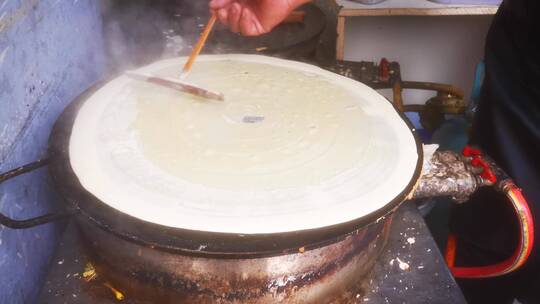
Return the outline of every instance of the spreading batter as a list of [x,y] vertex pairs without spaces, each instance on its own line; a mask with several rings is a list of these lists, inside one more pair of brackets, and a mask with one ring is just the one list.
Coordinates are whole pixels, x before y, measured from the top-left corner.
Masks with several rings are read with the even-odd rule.
[[[271,233],[316,228],[353,220],[381,208],[404,190],[412,178],[418,158],[414,139],[409,129],[387,100],[365,85],[306,64],[259,56],[230,55],[226,56],[200,56],[187,80],[207,88],[224,93],[225,102],[208,100],[123,76],[111,81],[87,100],[76,118],[70,142],[71,165],[84,188],[111,207],[143,220],[173,227],[216,232],[253,233]],[[157,62],[139,71],[159,76],[177,77],[185,58]]]

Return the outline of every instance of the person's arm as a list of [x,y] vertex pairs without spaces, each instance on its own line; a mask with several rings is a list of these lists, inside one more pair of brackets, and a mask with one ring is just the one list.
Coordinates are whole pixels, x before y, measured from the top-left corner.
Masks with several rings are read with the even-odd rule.
[[311,0],[210,0],[209,5],[210,9],[214,12],[222,23],[230,28],[234,32],[238,32],[246,36],[255,36],[267,33],[280,23],[295,9],[299,6]]

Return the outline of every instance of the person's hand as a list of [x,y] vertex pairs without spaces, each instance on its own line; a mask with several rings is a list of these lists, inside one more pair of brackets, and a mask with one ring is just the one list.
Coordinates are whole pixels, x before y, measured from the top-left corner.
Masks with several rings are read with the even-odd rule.
[[255,36],[267,33],[284,20],[294,9],[311,0],[210,0],[209,5],[210,9],[214,12],[222,23],[230,28],[234,32],[238,32],[246,36]]

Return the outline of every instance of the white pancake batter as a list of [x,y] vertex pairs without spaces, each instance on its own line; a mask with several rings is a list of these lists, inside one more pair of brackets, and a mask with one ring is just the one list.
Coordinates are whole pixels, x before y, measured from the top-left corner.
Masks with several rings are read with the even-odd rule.
[[[317,228],[353,220],[381,208],[406,188],[414,173],[418,157],[414,138],[404,122],[385,98],[363,84],[309,65],[261,56],[228,55],[224,56],[200,56],[187,80],[202,86],[225,94],[224,102],[203,99],[156,85],[121,76],[107,84],[87,100],[76,118],[70,142],[71,164],[83,187],[105,203],[120,211],[143,220],[173,227],[207,231],[251,234],[281,232]],[[177,77],[186,58],[159,61],[139,71],[159,76]]]

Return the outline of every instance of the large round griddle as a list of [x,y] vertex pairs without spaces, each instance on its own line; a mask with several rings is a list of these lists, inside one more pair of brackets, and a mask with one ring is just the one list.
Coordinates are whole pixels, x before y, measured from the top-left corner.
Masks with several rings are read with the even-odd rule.
[[[214,117],[210,122],[206,116],[200,120],[218,126],[208,131],[208,136],[220,129],[227,131],[228,125],[219,126],[221,118],[224,121],[233,120],[229,135],[233,143],[235,139],[249,137],[250,128],[263,128],[261,124],[273,122],[271,115],[278,113],[283,113],[293,107],[276,109],[263,104],[253,107],[258,102],[262,102],[266,99],[262,97],[253,100],[251,105],[242,105],[242,100],[235,105],[234,92],[227,92],[227,86],[218,88],[219,82],[205,82],[205,77],[200,76],[209,72],[204,68],[205,63],[219,66],[222,73],[226,74],[232,72],[227,68],[227,62],[249,62],[244,68],[249,70],[247,76],[266,66],[270,68],[286,69],[286,73],[304,72],[306,79],[313,81],[321,81],[330,78],[333,85],[342,86],[354,92],[361,99],[363,94],[369,97],[365,101],[363,111],[370,113],[364,118],[377,126],[367,124],[368,129],[380,128],[386,131],[392,128],[384,125],[384,119],[389,115],[390,119],[402,124],[401,130],[406,132],[397,131],[398,136],[391,140],[399,147],[399,141],[405,137],[410,147],[414,148],[415,157],[404,162],[406,167],[400,167],[408,176],[406,180],[396,180],[402,183],[396,186],[383,188],[384,192],[390,192],[390,198],[383,201],[375,202],[365,199],[363,208],[355,208],[355,204],[361,204],[363,200],[348,200],[343,196],[344,192],[335,192],[336,196],[343,201],[344,205],[339,204],[340,200],[332,199],[333,192],[322,193],[325,188],[317,189],[316,185],[323,185],[331,189],[336,181],[345,184],[350,179],[354,179],[355,174],[349,175],[344,179],[336,179],[336,175],[344,172],[333,172],[317,175],[316,167],[298,166],[294,169],[303,170],[318,178],[315,182],[308,178],[300,181],[296,179],[306,174],[288,176],[281,182],[279,178],[269,179],[261,179],[261,183],[257,183],[257,174],[262,174],[256,170],[256,175],[236,176],[225,176],[230,179],[225,182],[202,175],[190,182],[196,183],[203,199],[193,201],[202,204],[202,210],[213,210],[208,205],[204,205],[209,193],[216,190],[218,195],[211,197],[210,202],[215,202],[221,193],[239,195],[239,202],[253,200],[254,207],[253,216],[249,216],[249,205],[244,204],[240,210],[234,208],[234,202],[228,201],[230,212],[226,214],[228,208],[216,208],[221,214],[208,214],[193,221],[193,214],[178,213],[173,217],[161,215],[179,211],[175,209],[166,209],[167,203],[161,205],[157,200],[149,201],[140,198],[145,197],[144,191],[135,192],[141,190],[126,191],[121,188],[127,184],[133,185],[138,183],[126,183],[110,186],[117,179],[126,178],[117,176],[113,179],[107,180],[108,188],[94,188],[96,184],[89,183],[89,176],[103,182],[102,176],[96,175],[99,170],[96,166],[95,156],[104,155],[102,151],[92,156],[94,147],[99,147],[93,142],[89,145],[78,146],[85,148],[70,152],[70,140],[74,139],[73,130],[77,133],[81,130],[88,130],[88,126],[81,124],[82,128],[77,129],[77,115],[94,114],[85,116],[99,120],[99,113],[90,111],[94,105],[99,105],[103,100],[99,94],[104,92],[110,93],[108,86],[113,84],[115,88],[120,88],[121,95],[108,95],[110,100],[118,101],[118,96],[125,96],[127,87],[135,84],[133,80],[128,79],[123,76],[91,90],[84,94],[66,110],[56,125],[51,138],[51,152],[55,161],[51,167],[53,177],[66,198],[80,209],[85,217],[89,218],[102,228],[128,239],[172,250],[180,250],[194,253],[235,255],[254,254],[269,254],[285,252],[289,250],[297,250],[298,246],[318,246],[331,242],[375,220],[389,212],[399,204],[411,190],[420,174],[421,154],[418,142],[401,116],[392,108],[390,104],[379,95],[363,85],[353,81],[307,65],[281,60],[258,56],[212,56],[202,57],[199,65],[201,74],[197,74],[197,69],[195,68],[192,79],[205,85],[214,85],[214,89],[222,89],[227,97],[224,105],[212,104],[206,101],[192,100],[182,94],[179,98],[178,103],[185,102],[178,110],[186,110],[186,104],[193,103],[195,108],[206,107],[214,107],[209,111],[221,111],[218,107],[223,107],[223,113]],[[301,109],[304,105],[306,110],[304,114],[314,118],[307,123],[302,124],[302,112],[294,117],[299,126],[290,125],[291,117],[281,114],[280,118],[274,121],[274,125],[270,134],[290,131],[279,127],[285,125],[293,131],[303,131],[294,129],[309,127],[325,127],[323,123],[314,116],[321,111],[309,112],[310,107],[313,107],[326,98],[316,99],[310,98],[298,101],[299,105],[294,105]],[[317,194],[307,200],[308,204],[300,205],[302,208],[312,203],[317,207],[312,210],[297,208],[293,216],[287,215],[286,202],[280,205],[279,198],[291,199],[283,194],[294,193],[295,187],[298,192],[309,194],[309,190]],[[166,75],[181,65],[183,59],[161,62],[142,69],[146,72],[155,73],[162,76],[173,76]],[[326,141],[314,139],[308,142],[308,147],[291,149],[292,155],[301,156],[305,149],[312,151]],[[167,117],[160,116],[159,122],[170,127],[177,131],[179,126],[185,125]],[[220,162],[214,162],[214,171],[210,170],[210,175],[231,173],[230,166],[219,166]],[[379,178],[371,173],[374,181],[379,181],[367,188],[362,184],[358,184],[358,188],[366,189],[377,188],[377,184],[392,179],[388,173],[385,178]],[[78,138],[94,140],[99,137],[99,129],[107,126],[107,123],[95,125],[96,134],[84,134]],[[354,119],[345,119],[343,124],[353,128],[333,130],[334,134],[342,134],[346,131],[354,131]],[[228,162],[239,161],[233,157],[227,158],[220,154],[220,147],[214,147],[213,152],[206,158],[221,157]],[[272,204],[265,203],[265,196],[260,195],[266,192],[276,200],[279,212],[273,212]],[[171,170],[167,172],[162,162],[160,172],[180,178],[186,178],[182,174],[182,170]],[[138,209],[146,203],[146,212],[142,213],[133,212],[129,207],[139,203]],[[387,162],[375,159],[382,171],[389,173],[392,169],[384,167]],[[92,172],[90,176],[76,170],[83,170],[85,164],[91,164]],[[255,151],[263,151],[278,147],[283,143],[270,141],[266,149]],[[140,165],[134,158],[121,154],[122,158],[132,162],[135,168]],[[383,117],[379,119],[377,115],[377,103],[383,104]],[[202,134],[197,138],[204,138],[195,143],[199,144],[208,144],[209,137]],[[136,92],[142,88],[148,92],[145,87],[149,84],[136,84]],[[155,174],[146,179],[151,183],[160,178]],[[237,186],[248,181],[245,193]],[[385,155],[380,159],[385,160],[392,154],[376,153],[371,155]],[[132,194],[129,201],[122,201],[126,196],[117,193]],[[122,123],[118,117],[113,117],[117,120],[113,123],[121,128]],[[335,204],[324,206],[326,199],[332,200]],[[131,110],[121,109],[118,113],[129,114]],[[163,208],[159,212],[152,215],[153,208]],[[262,86],[256,94],[264,94],[265,90]],[[317,133],[322,138],[336,136]],[[278,162],[286,159],[286,157],[277,155]],[[234,133],[235,127],[244,130],[240,133]],[[239,178],[242,183],[234,183],[233,178]],[[350,156],[350,153],[342,149],[338,151]],[[172,112],[170,103],[163,105]],[[344,143],[349,143],[353,139],[346,137]],[[103,189],[110,191],[113,195],[104,194]],[[198,192],[192,192],[185,198],[193,198],[193,194]],[[229,222],[223,219],[224,215],[229,215]],[[354,111],[354,105],[344,105]],[[323,159],[323,163],[331,160],[335,155],[327,159]],[[308,193],[302,183],[308,183]],[[180,202],[189,200],[178,196]],[[241,86],[242,82],[238,80],[233,83]],[[255,108],[261,111],[257,113],[250,112]],[[167,99],[168,94],[178,94],[169,92],[162,98]],[[332,111],[327,108],[324,117]],[[135,173],[139,174],[144,173],[148,168]],[[295,202],[292,198],[290,206],[294,207]],[[195,125],[196,130],[200,129],[202,125]],[[192,135],[193,127],[187,129]],[[120,134],[116,133],[116,139],[121,138]],[[170,149],[179,149],[178,144]],[[276,94],[287,94],[287,90]],[[352,164],[355,164],[356,159],[352,157]],[[365,170],[378,171],[369,167]],[[122,107],[124,103],[117,103],[116,105]],[[274,171],[276,167],[266,166]],[[264,213],[264,207],[271,212]],[[282,105],[278,100],[273,104]],[[105,140],[105,143],[110,145],[111,141]],[[355,145],[351,145],[349,149],[355,149]],[[209,183],[201,186],[201,181]],[[257,135],[259,139],[264,132]],[[326,183],[326,179],[334,183]],[[270,185],[270,189],[266,189],[266,185]],[[344,171],[350,173],[350,168]],[[176,222],[169,220],[177,218]],[[347,125],[348,120],[353,124]],[[253,144],[260,145],[261,141]],[[375,104],[375,108],[368,107]],[[280,154],[274,150],[273,154]],[[265,156],[259,152],[258,156]],[[282,189],[287,190],[279,194]],[[347,192],[355,194],[353,190]],[[381,140],[377,139],[375,145]],[[244,113],[247,108],[249,113]],[[253,168],[258,168],[256,163]],[[155,112],[148,115],[156,115]],[[147,138],[153,139],[153,135]],[[296,136],[294,141],[298,143]],[[400,154],[399,148],[396,154]],[[77,169],[74,170],[74,162]],[[353,172],[361,172],[361,169]],[[262,199],[257,201],[258,196]],[[343,212],[338,211],[341,207]],[[111,116],[111,111],[107,115]],[[74,161],[75,157],[79,161]],[[268,175],[267,171],[263,175]],[[155,217],[157,213],[160,217]],[[146,126],[143,122],[142,127]],[[151,91],[158,88],[152,88]],[[143,108],[147,110],[151,108]]]

